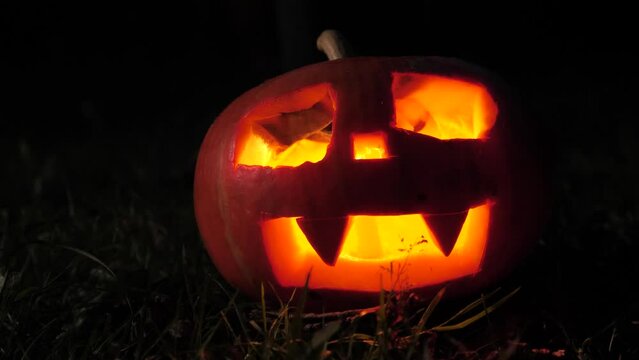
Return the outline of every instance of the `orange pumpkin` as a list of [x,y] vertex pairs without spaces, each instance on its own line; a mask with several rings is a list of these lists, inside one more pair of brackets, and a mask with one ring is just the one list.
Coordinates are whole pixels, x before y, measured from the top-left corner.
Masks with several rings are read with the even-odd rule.
[[401,58],[349,58],[311,65],[280,76],[252,89],[234,101],[213,123],[200,149],[195,178],[195,208],[197,221],[205,246],[220,272],[228,281],[248,294],[258,294],[262,282],[270,284],[285,299],[294,287],[303,287],[310,272],[309,287],[317,301],[330,308],[364,306],[377,301],[379,289],[409,290],[426,296],[448,283],[450,293],[473,292],[496,280],[517,263],[537,237],[540,198],[537,171],[510,125],[518,114],[508,92],[488,72],[459,60],[431,57],[409,57]]

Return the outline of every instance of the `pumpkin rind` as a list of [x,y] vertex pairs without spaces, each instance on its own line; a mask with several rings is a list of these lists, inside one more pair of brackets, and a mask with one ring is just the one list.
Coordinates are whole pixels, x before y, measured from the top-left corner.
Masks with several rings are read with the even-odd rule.
[[[238,98],[215,120],[202,144],[197,162],[194,189],[195,214],[204,243],[218,270],[228,281],[246,293],[258,295],[261,281],[271,283],[281,297],[286,297],[293,288],[280,285],[263,242],[261,223],[273,218],[302,216],[312,218],[340,217],[358,214],[393,214],[462,212],[485,203],[491,203],[487,242],[480,270],[471,276],[450,279],[448,293],[471,293],[500,278],[515,265],[534,243],[539,229],[541,189],[535,162],[522,143],[521,120],[514,101],[495,77],[472,65],[454,59],[409,57],[405,58],[351,58],[315,64],[284,74],[249,91]],[[369,134],[389,126],[395,116],[391,88],[393,75],[410,73],[435,75],[480,84],[492,95],[500,109],[496,121],[484,139],[470,140],[459,139],[439,140],[422,135],[410,136],[402,129],[385,131],[391,159],[395,148],[416,149],[393,167],[384,159],[353,161],[352,134]],[[325,157],[317,163],[308,162],[295,167],[270,167],[236,165],[238,138],[243,119],[260,104],[318,84],[328,84],[336,96],[336,117],[342,121],[334,132]],[[318,302],[330,308],[370,305],[378,300],[374,292],[344,289],[312,288]],[[440,283],[409,289],[423,295],[429,295],[441,287]],[[427,194],[407,195],[412,188],[427,188]],[[400,176],[408,172],[419,175],[420,182],[411,183],[413,177]],[[413,161],[431,166],[406,168]]]

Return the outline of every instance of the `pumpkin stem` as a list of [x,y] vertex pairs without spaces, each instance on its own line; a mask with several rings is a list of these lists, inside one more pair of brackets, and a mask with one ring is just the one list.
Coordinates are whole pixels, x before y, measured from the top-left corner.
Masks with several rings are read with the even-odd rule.
[[322,32],[317,39],[316,43],[318,50],[319,50],[325,53],[329,60],[333,60],[343,58],[349,56],[352,52],[349,44],[343,35],[337,31],[329,29]]

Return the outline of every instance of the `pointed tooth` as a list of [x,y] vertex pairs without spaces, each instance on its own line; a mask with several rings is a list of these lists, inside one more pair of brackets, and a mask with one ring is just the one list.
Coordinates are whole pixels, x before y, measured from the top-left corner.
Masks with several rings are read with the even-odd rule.
[[435,240],[436,244],[445,256],[449,256],[453,249],[456,243],[463,225],[467,217],[468,211],[464,211],[464,212],[452,214],[436,214],[432,215],[426,214],[422,215],[428,226],[436,238]]
[[300,228],[305,235],[308,241],[316,252],[325,263],[330,266],[334,266],[338,258],[342,245],[349,217],[325,218],[314,219],[301,217],[303,218],[297,218],[297,222]]

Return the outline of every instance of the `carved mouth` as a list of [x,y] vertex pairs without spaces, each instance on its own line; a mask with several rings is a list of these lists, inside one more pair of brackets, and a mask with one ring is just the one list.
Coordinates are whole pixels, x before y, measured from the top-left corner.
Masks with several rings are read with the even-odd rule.
[[477,273],[480,268],[487,241],[491,204],[487,203],[462,213],[450,214],[412,214],[387,216],[351,215],[346,217],[328,218],[285,217],[263,221],[261,227],[267,254],[275,276],[280,285],[286,287],[297,287],[304,286],[307,274],[311,272],[309,287],[313,289],[339,289],[371,292],[399,287],[414,288],[441,283]]

